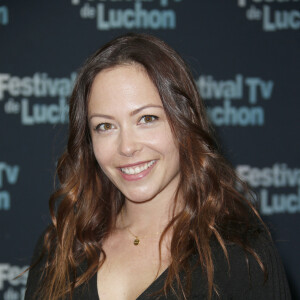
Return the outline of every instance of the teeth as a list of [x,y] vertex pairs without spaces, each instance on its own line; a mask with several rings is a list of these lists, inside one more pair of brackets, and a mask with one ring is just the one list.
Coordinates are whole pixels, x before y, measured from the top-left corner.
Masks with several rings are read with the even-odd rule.
[[133,168],[132,167],[126,168],[121,168],[121,171],[126,174],[132,175],[137,174],[147,169],[155,163],[155,160],[152,160],[151,162],[143,164],[143,165]]

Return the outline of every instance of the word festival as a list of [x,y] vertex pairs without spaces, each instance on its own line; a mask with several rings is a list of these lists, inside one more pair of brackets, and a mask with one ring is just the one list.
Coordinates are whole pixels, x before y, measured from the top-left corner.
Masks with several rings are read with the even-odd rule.
[[20,97],[18,96],[28,97],[32,96],[37,97],[46,97],[69,96],[72,90],[76,77],[76,73],[72,72],[70,77],[56,78],[50,78],[47,73],[36,73],[32,76],[18,77],[20,76],[13,76],[7,73],[0,73],[0,101],[3,100],[6,95],[14,97]]

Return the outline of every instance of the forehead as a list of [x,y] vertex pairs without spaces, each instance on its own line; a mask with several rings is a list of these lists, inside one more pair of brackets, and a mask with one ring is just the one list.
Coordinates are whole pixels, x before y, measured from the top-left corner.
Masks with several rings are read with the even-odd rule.
[[90,110],[96,107],[99,109],[117,109],[120,107],[131,109],[136,109],[138,106],[151,104],[162,105],[162,103],[157,89],[143,67],[137,64],[133,64],[131,65],[121,65],[101,71],[95,78],[91,90],[89,100],[89,110]]

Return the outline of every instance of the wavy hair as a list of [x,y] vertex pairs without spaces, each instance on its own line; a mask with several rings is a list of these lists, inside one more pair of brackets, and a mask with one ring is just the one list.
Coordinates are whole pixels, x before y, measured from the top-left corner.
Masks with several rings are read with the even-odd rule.
[[[48,254],[43,276],[43,283],[38,293],[44,299],[55,300],[72,296],[73,289],[89,280],[104,263],[106,255],[102,248],[103,241],[115,227],[117,215],[121,210],[124,203],[124,197],[105,175],[100,168],[93,153],[87,117],[88,102],[92,84],[97,74],[103,70],[125,64],[139,64],[143,67],[157,88],[174,137],[178,143],[180,162],[180,181],[176,196],[183,195],[183,208],[173,218],[163,232],[160,242],[168,230],[172,228],[173,232],[170,249],[171,253],[171,262],[162,293],[171,290],[180,298],[187,299],[191,280],[192,269],[189,263],[189,257],[196,253],[207,280],[208,298],[212,297],[213,291],[218,292],[214,282],[214,267],[211,244],[213,240],[221,247],[229,264],[226,243],[232,242],[241,246],[248,253],[254,256],[263,271],[266,272],[261,260],[246,238],[247,232],[255,227],[252,216],[261,221],[254,207],[247,198],[250,194],[246,184],[239,179],[234,170],[226,161],[220,153],[202,102],[190,71],[181,57],[169,46],[158,38],[143,34],[128,34],[117,38],[106,44],[87,60],[79,72],[70,100],[69,125],[69,138],[66,150],[58,162],[57,170],[60,186],[50,199],[50,211],[53,224],[48,229],[44,239],[44,248]],[[88,266],[79,273],[78,268],[85,260]],[[178,275],[182,270],[186,276],[183,283]],[[100,253],[103,257],[99,264]]]

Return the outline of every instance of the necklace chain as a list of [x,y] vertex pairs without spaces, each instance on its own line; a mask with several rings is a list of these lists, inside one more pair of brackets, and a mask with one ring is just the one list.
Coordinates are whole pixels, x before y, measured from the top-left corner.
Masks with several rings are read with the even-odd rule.
[[[139,237],[135,234],[127,227],[125,227],[124,223],[123,214],[123,210],[121,210],[121,218],[123,226],[135,239],[134,239],[133,243],[135,246],[139,245],[141,237],[142,239],[147,238],[147,234],[146,236]],[[151,236],[157,236],[162,233],[159,232],[157,232]]]

